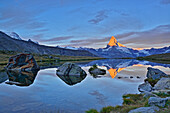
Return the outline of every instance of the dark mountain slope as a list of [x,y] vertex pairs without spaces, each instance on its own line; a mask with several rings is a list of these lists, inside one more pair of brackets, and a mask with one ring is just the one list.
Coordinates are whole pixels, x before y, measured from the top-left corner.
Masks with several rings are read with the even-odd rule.
[[58,55],[75,56],[96,56],[91,53],[85,50],[73,50],[61,48],[55,47],[46,46],[42,45],[39,45],[31,41],[27,41],[14,39],[4,33],[0,31],[0,50],[5,50],[12,51],[23,52],[28,51],[32,53],[43,54],[53,54]]

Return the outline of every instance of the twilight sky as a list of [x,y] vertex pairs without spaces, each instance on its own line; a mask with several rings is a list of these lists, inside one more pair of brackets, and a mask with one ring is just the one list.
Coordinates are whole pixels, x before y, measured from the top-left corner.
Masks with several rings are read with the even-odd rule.
[[0,0],[0,31],[11,32],[13,31],[19,34],[22,39],[26,40],[31,39],[37,41],[41,44],[53,46],[61,46],[88,47],[99,48],[105,47],[109,40],[111,36],[115,36],[118,41],[128,47],[137,48],[146,48],[157,47],[170,46],[170,0]]

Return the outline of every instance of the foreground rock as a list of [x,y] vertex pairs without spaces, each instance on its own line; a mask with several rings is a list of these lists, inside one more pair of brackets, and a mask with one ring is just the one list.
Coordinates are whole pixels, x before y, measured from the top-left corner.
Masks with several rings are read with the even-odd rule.
[[144,94],[143,98],[144,96],[144,98],[151,97],[159,97],[157,95],[152,93],[152,92],[145,91],[140,94]]
[[9,79],[10,80],[5,83],[7,84],[21,86],[28,86],[32,84],[33,83],[38,72],[38,70],[31,71],[27,72],[29,71],[18,71],[14,70],[16,71],[8,70],[7,73]]
[[170,78],[163,78],[165,77],[161,78],[155,85],[154,88],[155,90],[159,90],[170,89]]
[[138,86],[138,90],[141,92],[151,92],[152,91],[152,87],[148,82],[144,82],[146,83],[141,84]]
[[148,70],[147,73],[147,78],[152,78],[153,80],[158,79],[162,78],[160,77],[169,76],[160,70],[155,68],[148,67],[147,70]]
[[56,72],[57,76],[63,80],[63,81],[69,85],[73,85],[82,81],[86,76],[87,75],[86,72],[77,65],[76,64],[67,62],[68,63],[65,63],[61,66],[60,66]]
[[156,97],[150,97],[148,101],[148,104],[151,106],[156,106],[156,105],[161,107],[165,107],[165,105],[168,100],[168,98],[164,98]]
[[90,74],[93,75],[97,76],[98,75],[105,75],[106,74],[106,70],[98,68],[97,65],[92,65],[94,66],[90,68],[89,71]]
[[6,72],[0,72],[0,83],[2,83],[8,79],[8,74],[7,76]]
[[127,113],[156,113],[156,111],[159,111],[159,108],[155,106],[151,107],[142,107],[135,109],[132,110]]
[[34,58],[31,54],[20,54],[13,56],[9,58],[9,61],[6,67],[7,70],[15,70],[28,71],[35,70],[39,70],[39,67],[36,62]]

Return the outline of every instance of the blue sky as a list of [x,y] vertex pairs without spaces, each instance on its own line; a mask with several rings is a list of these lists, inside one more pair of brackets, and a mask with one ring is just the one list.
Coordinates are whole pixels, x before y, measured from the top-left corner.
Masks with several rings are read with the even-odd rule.
[[41,44],[53,46],[58,46],[90,47],[97,48],[101,47],[105,47],[109,40],[111,36],[115,36],[118,41],[128,47],[139,48],[144,48],[170,46],[170,0],[0,0],[0,30],[2,31],[9,32],[13,31],[19,34],[22,38],[26,40],[31,39],[37,41]]

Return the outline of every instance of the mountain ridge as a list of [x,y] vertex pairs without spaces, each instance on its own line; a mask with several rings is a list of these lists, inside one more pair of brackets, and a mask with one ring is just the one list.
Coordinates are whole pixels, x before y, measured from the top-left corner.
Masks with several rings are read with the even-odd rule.
[[78,51],[80,50],[73,50],[61,48],[53,47],[42,45],[37,44],[31,41],[20,40],[12,38],[6,34],[4,32],[0,31],[0,50],[14,51],[21,52],[26,52],[26,51],[28,52],[40,54],[53,54],[58,55],[75,56],[89,56],[96,57],[96,56],[89,52],[84,50]]

